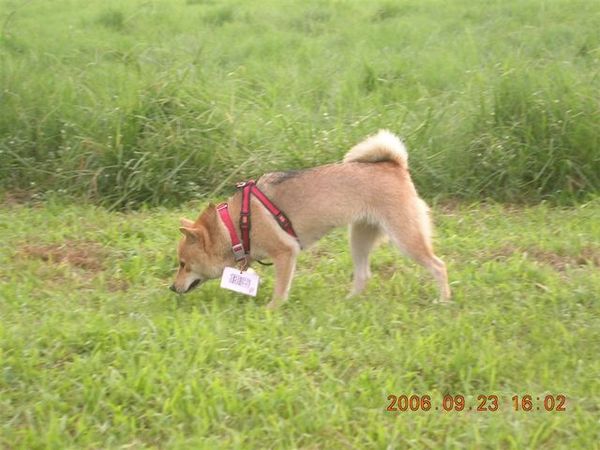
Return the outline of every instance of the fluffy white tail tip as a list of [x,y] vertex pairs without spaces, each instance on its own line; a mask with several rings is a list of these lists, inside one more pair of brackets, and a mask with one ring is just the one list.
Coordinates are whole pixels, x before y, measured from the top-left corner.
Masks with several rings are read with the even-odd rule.
[[408,167],[408,154],[404,143],[394,134],[386,130],[381,130],[376,134],[369,137],[352,148],[344,157],[344,162],[378,162],[389,161],[394,162],[406,168]]

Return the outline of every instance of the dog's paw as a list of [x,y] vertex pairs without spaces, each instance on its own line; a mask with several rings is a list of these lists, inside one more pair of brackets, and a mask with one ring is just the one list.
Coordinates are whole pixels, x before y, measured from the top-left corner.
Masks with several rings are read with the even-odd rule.
[[453,304],[453,302],[449,299],[445,298],[441,298],[433,301],[434,304],[438,304],[440,305],[447,306]]
[[279,303],[272,300],[266,305],[266,309],[270,311],[274,311],[274,310],[278,309],[279,305]]

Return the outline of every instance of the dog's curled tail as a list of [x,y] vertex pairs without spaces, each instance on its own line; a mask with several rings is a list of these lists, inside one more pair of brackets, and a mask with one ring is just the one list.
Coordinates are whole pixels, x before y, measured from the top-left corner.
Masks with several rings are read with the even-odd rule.
[[376,134],[371,136],[354,146],[344,157],[344,162],[380,162],[389,161],[394,162],[404,168],[408,168],[408,154],[405,146],[401,140],[394,134],[386,130],[381,130]]

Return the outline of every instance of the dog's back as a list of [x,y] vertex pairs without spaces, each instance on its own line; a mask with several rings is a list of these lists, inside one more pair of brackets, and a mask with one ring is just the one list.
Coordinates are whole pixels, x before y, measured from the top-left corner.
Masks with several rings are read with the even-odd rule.
[[331,164],[298,171],[269,173],[263,176],[258,182],[259,187],[291,218],[303,244],[309,245],[332,228],[345,225],[361,220],[379,222],[383,212],[395,210],[399,214],[398,204],[410,204],[419,200],[408,171],[407,153],[404,144],[392,133],[382,130],[377,134],[356,145],[346,154],[342,163]]

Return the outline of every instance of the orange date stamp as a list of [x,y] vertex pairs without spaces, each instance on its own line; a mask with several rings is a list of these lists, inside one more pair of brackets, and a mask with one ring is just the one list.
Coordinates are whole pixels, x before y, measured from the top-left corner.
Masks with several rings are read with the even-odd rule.
[[566,411],[566,404],[567,400],[565,394],[548,394],[537,396],[528,394],[512,396],[510,400],[502,399],[497,395],[477,395],[475,400],[466,399],[464,395],[445,395],[438,401],[434,401],[430,395],[397,395],[391,394],[387,396],[388,402],[386,411],[395,412],[435,411],[448,412],[495,412],[508,407],[515,411],[529,412],[533,411],[562,412]]

